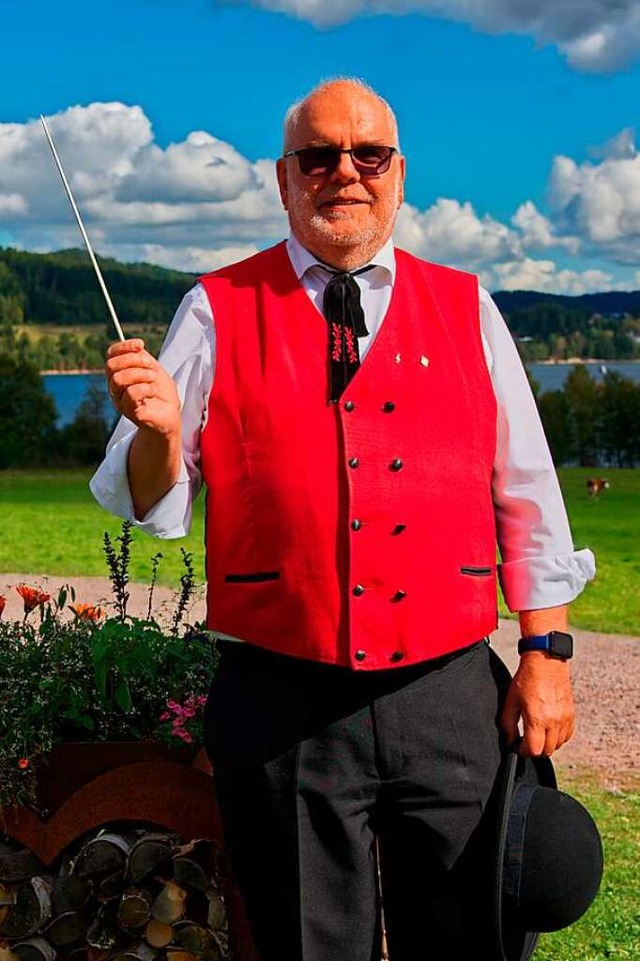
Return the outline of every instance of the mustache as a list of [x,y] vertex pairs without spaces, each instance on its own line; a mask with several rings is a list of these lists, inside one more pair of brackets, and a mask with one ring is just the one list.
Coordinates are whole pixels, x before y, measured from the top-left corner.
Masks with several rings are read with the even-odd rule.
[[363,203],[370,204],[372,203],[372,199],[367,196],[355,196],[337,192],[329,194],[316,196],[316,202],[317,206],[321,206],[324,204],[339,202]]

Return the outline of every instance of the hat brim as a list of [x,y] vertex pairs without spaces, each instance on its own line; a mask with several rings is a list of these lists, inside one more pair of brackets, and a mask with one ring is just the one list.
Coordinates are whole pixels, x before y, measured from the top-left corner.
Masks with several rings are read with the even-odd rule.
[[497,821],[494,872],[494,927],[497,952],[496,957],[501,961],[529,961],[536,945],[538,934],[523,929],[511,912],[504,910],[502,893],[504,885],[504,864],[509,814],[515,786],[520,783],[557,789],[557,783],[552,763],[548,757],[520,758],[515,744],[506,754],[499,774],[497,798]]

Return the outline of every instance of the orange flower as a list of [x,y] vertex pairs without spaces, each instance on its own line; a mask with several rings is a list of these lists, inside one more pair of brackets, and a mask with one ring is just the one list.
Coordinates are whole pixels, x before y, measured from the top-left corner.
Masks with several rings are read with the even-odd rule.
[[4,596],[0,596],[0,618],[6,606],[6,599]]
[[78,618],[82,620],[96,622],[102,618],[105,613],[101,607],[78,603],[69,605],[70,609],[75,613]]
[[26,758],[20,758],[18,761],[18,766],[21,771],[26,771],[29,767],[29,760]]
[[40,605],[50,600],[50,595],[37,588],[33,588],[23,584],[18,586],[16,589],[23,599],[24,607],[24,612],[26,615]]

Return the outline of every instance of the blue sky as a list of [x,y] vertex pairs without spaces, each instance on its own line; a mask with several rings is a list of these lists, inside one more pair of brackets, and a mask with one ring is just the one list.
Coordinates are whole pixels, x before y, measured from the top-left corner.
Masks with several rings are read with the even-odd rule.
[[424,257],[476,271],[491,289],[524,287],[574,293],[598,289],[640,287],[640,157],[634,141],[639,99],[640,14],[634,1],[613,6],[605,0],[537,0],[535,15],[524,14],[522,0],[293,0],[234,0],[225,4],[200,0],[98,0],[90,4],[67,0],[54,5],[37,0],[6,5],[0,26],[0,244],[41,251],[79,245],[79,238],[36,119],[46,114],[97,250],[126,260],[145,260],[198,271],[241,257],[279,238],[287,230],[273,182],[273,162],[280,152],[281,118],[287,106],[322,78],[338,74],[359,75],[386,96],[397,112],[408,169],[406,204],[398,223],[397,242]]

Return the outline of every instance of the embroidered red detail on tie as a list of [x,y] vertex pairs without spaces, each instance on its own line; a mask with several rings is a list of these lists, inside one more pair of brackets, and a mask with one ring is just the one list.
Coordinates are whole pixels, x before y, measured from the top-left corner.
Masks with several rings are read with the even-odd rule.
[[342,354],[342,331],[341,326],[337,323],[331,323],[331,335],[332,341],[331,352],[332,360],[339,361]]
[[345,346],[349,362],[354,364],[359,362],[359,356],[355,345],[353,332],[349,328],[344,328]]

